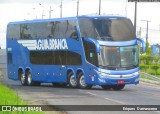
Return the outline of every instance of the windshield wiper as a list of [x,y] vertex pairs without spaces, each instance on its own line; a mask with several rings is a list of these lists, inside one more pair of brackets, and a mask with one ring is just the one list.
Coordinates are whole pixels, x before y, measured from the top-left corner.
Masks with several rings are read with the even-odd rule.
[[110,65],[102,66],[104,65],[99,65],[99,67],[106,68],[117,68],[121,66]]
[[113,38],[108,36],[104,36],[106,37],[100,37],[102,40],[113,41]]
[[127,65],[130,67],[137,67],[139,65],[129,64],[131,65]]

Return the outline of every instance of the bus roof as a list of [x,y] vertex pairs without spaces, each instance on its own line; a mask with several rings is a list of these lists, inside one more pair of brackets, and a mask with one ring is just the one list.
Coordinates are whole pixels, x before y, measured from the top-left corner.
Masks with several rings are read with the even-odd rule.
[[57,21],[68,20],[74,20],[80,18],[128,18],[123,16],[109,15],[83,15],[81,16],[67,17],[61,18],[57,18],[43,19],[38,19],[28,20],[20,21],[10,22],[7,24],[15,24],[26,23],[41,22]]

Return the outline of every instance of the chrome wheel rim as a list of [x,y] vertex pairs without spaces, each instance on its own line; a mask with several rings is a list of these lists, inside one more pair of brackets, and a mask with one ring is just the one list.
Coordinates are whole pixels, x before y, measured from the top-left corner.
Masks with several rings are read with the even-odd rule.
[[25,76],[23,72],[21,75],[21,83],[24,84],[25,82]]
[[80,78],[80,84],[82,87],[86,87],[86,85],[84,76],[83,74]]
[[77,86],[77,82],[74,77],[74,75],[71,75],[70,79],[70,83],[73,87]]
[[28,84],[30,85],[32,81],[32,77],[30,73],[28,75]]

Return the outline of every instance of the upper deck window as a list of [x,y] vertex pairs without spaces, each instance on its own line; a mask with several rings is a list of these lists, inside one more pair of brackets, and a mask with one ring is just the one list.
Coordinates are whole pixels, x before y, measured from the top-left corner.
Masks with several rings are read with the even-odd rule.
[[125,18],[91,18],[93,19],[81,18],[83,19],[79,19],[79,24],[81,32],[81,36],[84,37],[88,37],[95,38],[100,40],[113,41],[126,41],[133,40],[137,37],[135,35],[133,26],[130,20]]
[[39,22],[23,23],[9,24],[7,28],[7,38],[12,39],[24,39],[41,38],[75,38],[74,34],[76,34],[77,36],[75,37],[78,37],[78,33],[77,32],[76,25],[76,21],[74,20],[64,20],[62,21],[53,21]]

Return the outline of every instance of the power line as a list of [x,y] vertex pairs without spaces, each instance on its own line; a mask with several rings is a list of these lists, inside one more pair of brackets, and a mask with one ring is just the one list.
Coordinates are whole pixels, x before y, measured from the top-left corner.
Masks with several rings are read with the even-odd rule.
[[[160,32],[160,30],[156,29],[154,29],[148,28],[149,31],[153,31]],[[145,29],[145,32],[147,28],[138,26],[135,28],[140,28],[144,31]]]

